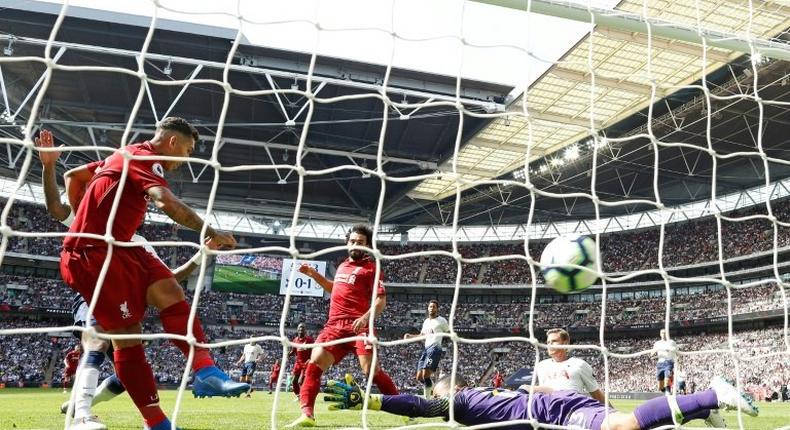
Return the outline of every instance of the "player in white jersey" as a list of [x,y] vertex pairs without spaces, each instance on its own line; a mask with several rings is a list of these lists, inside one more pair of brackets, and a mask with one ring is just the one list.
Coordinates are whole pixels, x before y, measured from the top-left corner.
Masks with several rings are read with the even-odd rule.
[[549,358],[541,361],[535,366],[535,372],[537,379],[537,385],[548,387],[556,391],[573,391],[581,394],[588,395],[601,403],[605,405],[605,397],[594,376],[591,366],[582,359],[575,357],[569,357],[568,349],[552,348],[551,345],[570,345],[570,338],[567,330],[557,328],[547,331],[547,341]]
[[417,381],[422,382],[424,386],[424,394],[426,398],[432,398],[433,382],[432,378],[433,374],[438,368],[440,359],[443,355],[442,342],[442,333],[449,333],[449,325],[446,319],[439,315],[439,305],[437,300],[431,300],[428,304],[428,316],[423,323],[422,328],[419,335],[407,333],[404,335],[404,339],[408,339],[422,335],[426,335],[425,344],[425,348],[418,362],[416,377]]
[[[85,351],[84,358],[85,364],[83,369],[79,371],[73,385],[75,393],[74,419],[70,429],[75,430],[104,430],[108,428],[91,412],[92,405],[112,399],[126,390],[114,374],[109,377],[97,388],[101,367],[106,358],[113,360],[111,345],[109,341],[89,336],[86,332],[75,331],[74,336],[81,340]],[[60,152],[39,152],[39,157],[42,164],[42,182],[47,210],[56,219],[68,228],[74,220],[74,212],[70,206],[61,202],[56,177],[56,165]],[[89,305],[77,293],[71,307],[75,326],[81,327],[87,325]],[[189,261],[172,272],[175,278],[180,282],[187,278],[201,262],[199,253]],[[39,137],[35,139],[36,146],[43,148],[54,148],[54,136],[47,130],[42,130]],[[159,258],[154,248],[142,236],[134,234],[132,242],[146,243],[143,248],[151,254]],[[70,401],[66,401],[61,406],[61,413],[67,413]],[[99,332],[103,331],[93,318],[90,324]],[[68,171],[65,178],[68,182]]]
[[656,371],[656,375],[658,382],[659,391],[669,395],[672,389],[672,383],[674,372],[674,366],[677,356],[677,344],[667,336],[666,330],[662,329],[660,332],[660,340],[654,343],[654,348],[657,358]]
[[678,394],[683,394],[683,395],[687,394],[687,387],[686,376],[685,372],[681,370],[674,371],[674,383],[676,384],[675,393]]
[[258,363],[264,352],[262,348],[253,341],[250,341],[250,343],[244,346],[242,354],[236,363],[236,365],[243,365],[241,373],[241,382],[249,383],[250,387],[246,394],[246,397],[251,397],[251,393],[253,388],[252,379]]

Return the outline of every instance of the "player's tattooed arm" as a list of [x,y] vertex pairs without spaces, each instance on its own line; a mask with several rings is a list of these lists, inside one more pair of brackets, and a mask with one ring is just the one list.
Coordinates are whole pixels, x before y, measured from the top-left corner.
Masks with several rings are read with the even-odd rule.
[[[146,192],[156,206],[177,223],[193,230],[198,231],[202,229],[204,222],[202,218],[193,210],[179,199],[166,187],[158,186],[147,188]],[[236,242],[232,235],[228,233],[215,230],[208,224],[206,232],[206,236],[210,238],[217,246],[231,248],[235,247]]]

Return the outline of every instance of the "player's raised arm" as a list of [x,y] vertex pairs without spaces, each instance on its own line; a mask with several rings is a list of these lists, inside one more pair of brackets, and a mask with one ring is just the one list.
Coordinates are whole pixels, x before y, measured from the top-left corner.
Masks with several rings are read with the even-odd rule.
[[[51,215],[59,221],[63,221],[67,219],[72,211],[69,205],[61,203],[60,194],[57,186],[56,173],[56,164],[61,152],[39,152],[38,155],[42,165],[42,185],[44,192],[46,208]],[[35,140],[36,146],[40,148],[50,148],[54,147],[54,138],[51,132],[43,129]]]
[[[203,219],[193,210],[174,195],[167,187],[161,186],[154,186],[146,189],[146,193],[158,208],[179,224],[196,231],[200,231],[204,223]],[[206,234],[213,242],[222,247],[235,248],[236,242],[232,234],[215,230],[211,226],[207,226]]]
[[307,264],[302,264],[298,269],[299,272],[308,276],[317,282],[327,293],[331,293],[333,288],[333,281],[331,281],[319,273],[316,269],[311,266]]

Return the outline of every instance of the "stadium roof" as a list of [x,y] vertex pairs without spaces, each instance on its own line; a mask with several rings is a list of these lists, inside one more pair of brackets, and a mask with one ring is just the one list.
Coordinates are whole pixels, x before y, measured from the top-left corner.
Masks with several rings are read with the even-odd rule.
[[[495,120],[487,114],[521,110],[525,85],[532,124],[532,159],[589,138],[589,72],[583,32],[568,31],[569,44],[561,51],[543,52],[543,68],[516,61],[523,51],[509,46],[510,57],[497,50],[470,47],[470,51],[492,51],[495,56],[468,63],[488,66],[476,71],[465,68],[460,97],[464,107],[480,116],[464,116],[458,174],[467,179],[513,178],[509,173],[525,161],[527,124],[516,117]],[[227,166],[260,164],[266,169],[221,173],[216,208],[268,218],[290,218],[298,189],[294,171],[277,166],[292,164],[308,110],[304,98],[294,94],[231,95],[218,161]],[[653,151],[646,139],[615,140],[644,133],[645,109],[651,102],[645,71],[646,37],[600,28],[594,33],[596,77],[595,130],[612,139],[610,145],[599,144],[596,189],[602,200],[653,199]],[[133,127],[133,137],[145,138],[167,111],[197,122],[203,138],[197,147],[197,157],[209,158],[225,93],[222,87],[204,82],[187,86],[165,85],[169,80],[194,78],[220,80],[235,31],[215,15],[197,15],[198,23],[175,19],[162,9],[144,67],[150,81]],[[375,169],[383,112],[380,99],[359,96],[378,91],[385,75],[387,58],[358,58],[333,50],[335,31],[324,31],[312,89],[322,99],[351,95],[355,98],[337,103],[317,103],[307,132],[303,165],[309,170],[332,169],[348,164]],[[100,156],[98,147],[117,147],[141,83],[136,76],[111,72],[55,70],[39,115],[65,145],[97,144],[97,151],[64,154],[64,169]],[[694,91],[674,86],[690,84],[701,77],[700,47],[654,37],[652,69],[661,95],[654,100],[653,131],[656,137],[706,148],[706,104]],[[58,64],[116,67],[137,70],[136,59],[151,20],[145,16],[71,7],[52,49]],[[457,109],[447,106],[389,109],[382,170],[391,178],[448,171],[458,129]],[[14,53],[0,59],[12,120],[0,127],[2,134],[18,136],[18,126],[26,117],[45,67],[41,63],[16,59],[23,55],[40,55],[60,7],[49,2],[0,1],[3,39]],[[239,90],[304,89],[311,45],[285,50],[282,24],[245,23],[244,39],[232,61],[230,83]],[[353,170],[336,170],[306,177],[302,219],[348,221],[370,219],[379,202],[382,181]],[[387,180],[382,223],[404,225],[449,223],[455,192],[446,188],[447,180],[428,179],[403,182]],[[669,205],[698,200],[710,194],[712,160],[704,149],[660,147],[659,180],[662,201]],[[501,183],[471,186],[463,193],[460,220],[465,224],[525,223],[531,197],[523,187]],[[457,66],[442,69],[420,63],[420,58],[399,58],[390,76],[388,95],[394,102],[454,101]],[[711,133],[718,154],[753,150],[760,105],[745,99],[713,101]],[[556,193],[590,191],[591,148],[581,145],[576,155],[533,163],[532,182],[541,190]],[[750,59],[737,52],[709,49],[710,92],[724,97],[753,92]],[[718,161],[717,193],[754,187],[765,181],[760,160],[741,157]],[[195,162],[170,181],[177,193],[196,206],[204,205],[214,178],[213,171]],[[786,105],[764,105],[763,148],[768,156],[787,159]],[[757,64],[759,92],[763,100],[790,101],[787,62],[767,61]],[[535,221],[595,216],[590,199],[538,197]],[[790,25],[786,7],[756,1],[752,32],[758,38],[779,37]],[[733,1],[714,7],[712,2],[700,2],[707,26],[738,33],[733,19],[743,21],[744,7]],[[466,7],[492,11],[515,31],[526,16],[506,9],[471,4]],[[21,151],[12,145],[0,153],[6,177],[17,176]],[[604,217],[653,207],[639,203],[601,207]],[[678,4],[663,2],[650,15],[692,14]],[[790,177],[790,170],[781,164],[771,164],[770,180]],[[282,5],[271,19],[295,19],[293,8]],[[530,71],[523,83],[515,82],[507,70]],[[617,8],[634,12],[636,3],[622,2]],[[405,53],[422,44],[402,40]],[[530,22],[548,25],[559,21],[532,18]],[[377,35],[352,30],[355,39]],[[214,7],[217,2],[195,2],[196,7]],[[481,33],[480,44],[498,42]],[[509,68],[489,62],[508,59]],[[485,75],[487,69],[502,71],[498,76]],[[432,44],[428,52],[443,51]],[[524,41],[519,49],[534,48]]]

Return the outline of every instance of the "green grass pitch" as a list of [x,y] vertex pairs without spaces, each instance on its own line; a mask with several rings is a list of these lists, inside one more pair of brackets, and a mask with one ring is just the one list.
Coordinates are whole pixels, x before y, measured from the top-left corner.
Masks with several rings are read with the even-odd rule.
[[[255,392],[252,398],[226,398],[194,399],[188,391],[183,397],[182,408],[178,423],[183,430],[236,429],[271,429],[270,420],[274,396],[263,392]],[[59,405],[68,397],[58,389],[1,389],[0,394],[0,429],[63,429],[63,416],[59,412]],[[142,426],[141,421],[128,396],[123,395],[113,400],[97,405],[93,410],[113,430],[139,430]],[[744,416],[744,428],[751,430],[777,429],[790,424],[790,403],[761,403],[761,417],[755,418]],[[361,411],[330,412],[319,398],[316,411],[319,427],[327,428],[361,427]],[[300,412],[293,393],[282,393],[276,416],[279,428],[296,418]],[[403,418],[380,412],[369,412],[370,428],[389,428],[405,425]],[[176,391],[161,391],[162,404],[167,412],[175,406]],[[640,402],[634,401],[615,401],[614,406],[623,411],[630,411]],[[734,414],[726,412],[725,417],[730,428],[739,428]],[[420,419],[418,423],[442,422],[438,420]],[[690,423],[696,427],[704,427],[702,421]]]
[[249,294],[256,294],[279,293],[280,279],[263,279],[254,269],[238,266],[224,266],[218,265],[214,272],[213,288],[220,291],[246,293]]

